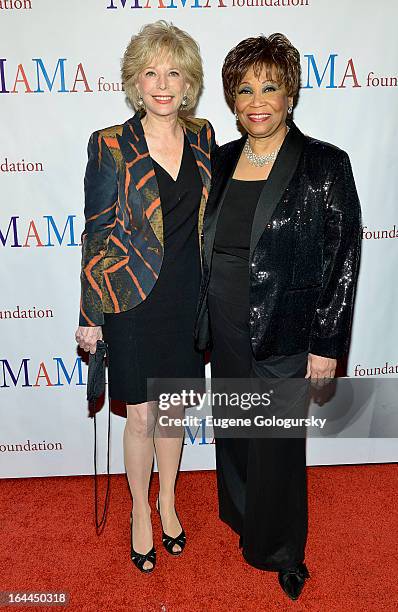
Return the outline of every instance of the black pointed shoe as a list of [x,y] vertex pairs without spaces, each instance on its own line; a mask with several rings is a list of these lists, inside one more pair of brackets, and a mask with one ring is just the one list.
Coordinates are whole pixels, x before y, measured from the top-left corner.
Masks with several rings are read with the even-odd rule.
[[[132,542],[132,524],[133,526],[132,514],[130,515],[131,537],[130,539],[131,543],[131,554],[130,552],[131,559],[135,566],[143,573],[147,574],[151,573],[154,569],[156,564],[156,550],[154,546],[145,554],[139,553],[134,550]],[[152,565],[152,567],[144,568],[145,562],[150,562]]]
[[[164,531],[162,526],[162,539],[163,545],[167,552],[173,556],[177,556],[182,553],[186,543],[186,535],[184,530],[182,527],[180,534],[175,537],[168,536]],[[159,496],[156,501],[156,509],[160,516]],[[175,551],[173,547],[176,545],[180,546],[180,550]]]
[[305,582],[310,576],[307,568],[304,563],[300,563],[295,567],[279,571],[278,576],[279,582],[283,590],[291,600],[297,600],[303,589]]

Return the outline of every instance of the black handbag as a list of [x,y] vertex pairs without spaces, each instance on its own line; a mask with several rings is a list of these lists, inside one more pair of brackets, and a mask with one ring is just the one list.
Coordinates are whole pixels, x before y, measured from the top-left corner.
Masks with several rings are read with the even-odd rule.
[[108,423],[107,446],[107,484],[103,512],[100,522],[98,519],[99,515],[98,508],[98,494],[97,471],[96,455],[97,441],[96,412],[95,413],[96,401],[105,393],[105,377],[106,359],[108,352],[107,344],[102,340],[98,340],[95,353],[89,355],[89,359],[87,385],[87,399],[89,403],[90,412],[94,414],[94,485],[95,507],[95,517],[96,531],[99,536],[105,526],[107,510],[109,502],[110,484],[109,461],[110,433],[110,398],[108,398]]

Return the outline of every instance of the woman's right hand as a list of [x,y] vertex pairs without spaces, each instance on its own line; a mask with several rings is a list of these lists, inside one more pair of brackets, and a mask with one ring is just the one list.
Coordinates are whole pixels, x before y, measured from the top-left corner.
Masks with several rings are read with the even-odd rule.
[[96,353],[96,346],[97,340],[102,340],[103,337],[102,332],[102,326],[97,326],[93,327],[79,326],[75,334],[75,339],[78,344],[83,350],[88,351],[92,354]]

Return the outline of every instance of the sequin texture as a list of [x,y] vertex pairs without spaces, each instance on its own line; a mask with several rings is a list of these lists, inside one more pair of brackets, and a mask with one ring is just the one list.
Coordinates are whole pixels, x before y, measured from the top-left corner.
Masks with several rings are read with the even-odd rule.
[[[259,360],[274,355],[289,355],[307,350],[316,355],[339,358],[348,351],[354,298],[360,258],[361,210],[348,154],[333,145],[303,135],[294,125],[289,143],[280,153],[281,159],[277,171],[283,174],[283,164],[288,164],[292,158],[288,147],[301,146],[297,167],[284,188],[270,220],[265,226],[256,245],[252,249],[249,271],[250,275],[250,325],[253,354]],[[219,149],[215,159],[218,167],[209,199],[210,218],[204,229],[210,234],[217,217],[214,211],[221,196],[216,182],[224,180],[223,172],[231,171],[232,161],[225,156],[236,155],[236,162],[242,149],[229,143]],[[208,324],[205,314],[206,291],[211,270],[211,257],[205,252],[205,263],[200,305],[198,313],[200,336],[206,338],[202,325]]]

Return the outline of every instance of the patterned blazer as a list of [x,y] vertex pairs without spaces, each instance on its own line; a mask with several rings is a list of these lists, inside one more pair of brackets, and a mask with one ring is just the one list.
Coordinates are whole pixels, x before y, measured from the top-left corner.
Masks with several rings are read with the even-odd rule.
[[[88,159],[84,181],[85,197],[85,227],[82,234],[81,295],[79,326],[98,326],[104,323],[103,313],[115,313],[131,309],[146,298],[156,283],[162,264],[164,248],[163,235],[163,221],[159,191],[154,170],[141,123],[142,110],[122,124],[96,131],[90,137],[88,147]],[[215,146],[214,131],[208,120],[193,118],[178,119],[187,137],[196,160],[202,181],[203,187],[198,213],[198,239],[201,248],[203,239],[202,231],[204,213],[211,182],[211,154]]]

